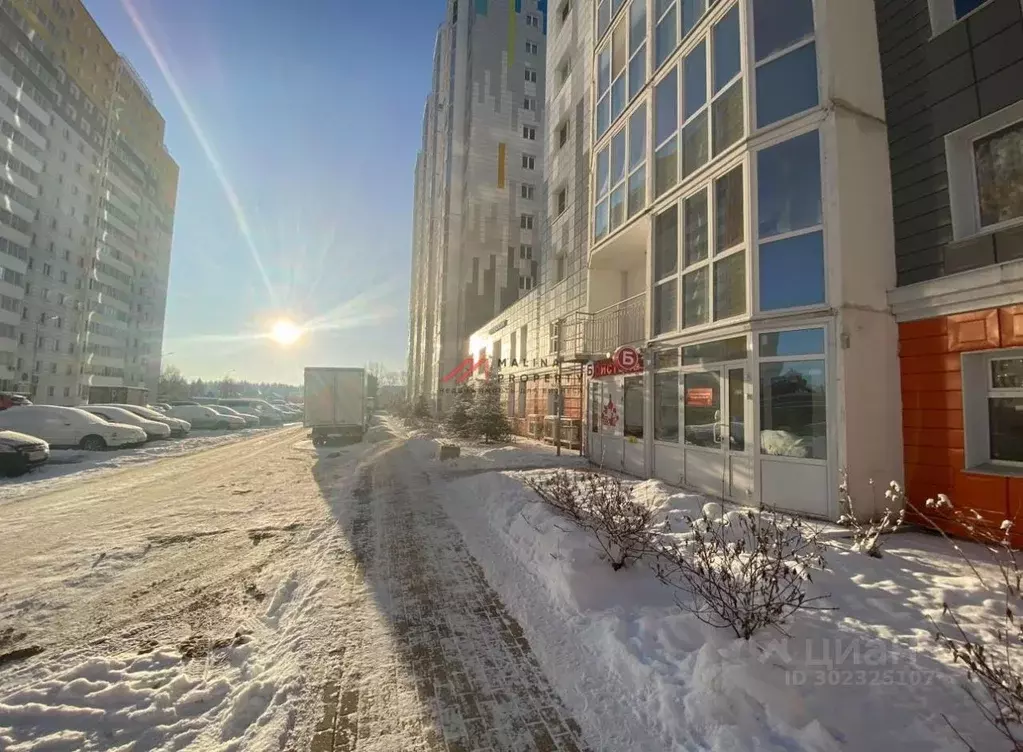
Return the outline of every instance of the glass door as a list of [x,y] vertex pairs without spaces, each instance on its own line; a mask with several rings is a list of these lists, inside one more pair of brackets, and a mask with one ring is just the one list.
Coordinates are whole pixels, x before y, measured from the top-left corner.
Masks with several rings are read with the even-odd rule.
[[744,363],[698,370],[684,371],[682,375],[682,406],[684,449],[684,477],[686,484],[700,491],[719,497],[744,501],[750,490],[752,466],[747,449],[746,436],[750,399]]

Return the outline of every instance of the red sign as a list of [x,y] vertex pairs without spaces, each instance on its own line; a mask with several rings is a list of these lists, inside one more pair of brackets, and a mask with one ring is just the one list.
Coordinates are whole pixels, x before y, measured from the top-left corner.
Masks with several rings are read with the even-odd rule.
[[634,347],[624,346],[617,349],[614,354],[613,360],[616,366],[623,372],[631,372],[642,369],[642,359],[640,353]]
[[[635,354],[636,359],[633,364],[627,367],[623,367],[616,359],[606,359],[594,362],[587,365],[587,375],[591,378],[600,378],[617,375],[639,373],[643,371],[643,360],[641,355],[631,348]],[[625,360],[629,360],[633,356],[625,356]]]
[[476,364],[471,356],[464,360],[441,379],[443,384],[454,379],[460,384],[464,384],[473,375],[474,371],[489,378],[489,364],[485,356]]
[[714,392],[712,388],[704,388],[691,388],[686,391],[686,403],[688,406],[701,407],[711,407],[714,403]]

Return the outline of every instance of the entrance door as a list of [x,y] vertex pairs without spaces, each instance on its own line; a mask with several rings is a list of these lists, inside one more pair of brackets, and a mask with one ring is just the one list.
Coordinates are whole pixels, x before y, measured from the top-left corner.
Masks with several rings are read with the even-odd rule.
[[684,444],[684,480],[686,484],[707,494],[744,503],[748,502],[752,493],[752,463],[746,428],[750,423],[751,388],[746,379],[746,365],[742,363],[683,372],[682,408]]
[[624,438],[622,468],[627,474],[645,477],[645,453],[644,430],[645,412],[644,375],[624,377],[623,412]]

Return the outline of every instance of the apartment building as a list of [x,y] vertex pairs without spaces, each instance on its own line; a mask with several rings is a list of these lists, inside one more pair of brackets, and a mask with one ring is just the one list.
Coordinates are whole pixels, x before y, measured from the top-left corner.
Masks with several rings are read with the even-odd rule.
[[428,396],[438,408],[448,399],[441,387],[443,377],[459,365],[472,332],[534,288],[539,275],[537,248],[544,221],[544,189],[542,180],[546,31],[546,0],[448,0],[446,17],[438,32],[435,47],[432,87],[423,116],[423,141],[416,168],[408,378],[410,397]]
[[119,56],[79,1],[0,0],[0,113],[6,169],[0,176],[5,198],[0,227],[0,388],[26,392],[39,403],[74,405],[88,400],[93,387],[154,389],[158,381],[178,168],[163,146],[164,122],[145,86],[130,64]]
[[897,285],[888,296],[898,324],[905,472],[908,496],[917,503],[945,492],[958,506],[976,508],[995,528],[1005,519],[1016,519],[1023,507],[1023,13],[1019,0],[877,0],[877,18],[889,130]]

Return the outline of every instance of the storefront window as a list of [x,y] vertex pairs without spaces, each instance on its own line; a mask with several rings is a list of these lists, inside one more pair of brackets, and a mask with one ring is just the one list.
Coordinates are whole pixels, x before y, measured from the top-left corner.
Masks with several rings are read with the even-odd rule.
[[720,376],[718,372],[698,372],[684,374],[684,395],[683,393],[685,443],[692,446],[720,448],[720,433],[718,429],[721,418]]
[[590,395],[589,399],[590,409],[590,429],[592,433],[598,433],[600,424],[601,402],[601,391],[599,383],[591,383],[590,388]]
[[644,434],[643,428],[644,418],[644,400],[643,377],[629,377],[624,379],[624,421],[624,436],[642,439]]
[[809,329],[765,334],[760,337],[760,375],[761,453],[768,455],[820,460],[827,460],[826,376],[823,329]]
[[677,443],[679,436],[679,377],[677,371],[665,371],[654,374],[654,440]]
[[747,344],[746,337],[738,337],[729,339],[713,341],[681,348],[682,365],[686,366],[705,363],[741,360],[747,358]]

